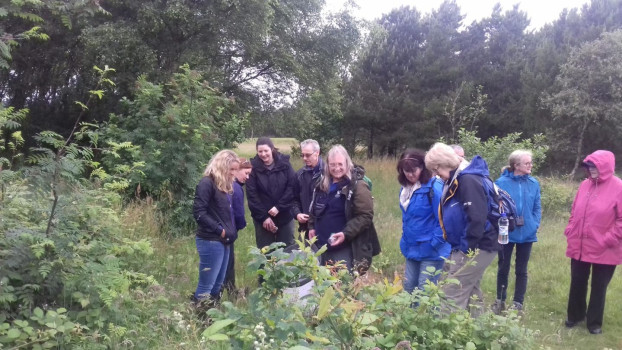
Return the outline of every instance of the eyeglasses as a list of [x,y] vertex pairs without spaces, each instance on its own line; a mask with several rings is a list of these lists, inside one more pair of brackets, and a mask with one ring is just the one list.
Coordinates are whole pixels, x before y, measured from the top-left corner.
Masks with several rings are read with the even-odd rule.
[[528,166],[532,166],[533,164],[533,162],[525,162],[527,163],[522,163],[522,165]]
[[315,154],[315,152],[311,152],[313,153],[301,153],[301,157],[304,158],[309,158]]

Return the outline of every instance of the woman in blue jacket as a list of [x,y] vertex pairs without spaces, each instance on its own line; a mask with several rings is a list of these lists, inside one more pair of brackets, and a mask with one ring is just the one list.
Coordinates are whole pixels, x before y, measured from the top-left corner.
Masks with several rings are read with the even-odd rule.
[[451,246],[444,240],[438,217],[438,208],[442,192],[442,182],[432,175],[430,171],[426,169],[424,159],[426,155],[423,151],[408,149],[401,156],[397,165],[398,181],[402,185],[399,198],[403,221],[403,233],[400,243],[401,252],[406,257],[405,276],[403,284],[405,290],[410,293],[416,288],[423,290],[427,280],[433,283],[437,282],[440,275],[428,273],[427,268],[432,267],[437,271],[441,271],[444,264],[444,259],[450,255]]
[[510,194],[516,204],[518,216],[515,229],[509,233],[509,241],[498,254],[497,299],[493,307],[493,311],[498,314],[505,309],[505,303],[507,292],[508,278],[513,250],[516,248],[515,269],[516,280],[513,301],[513,305],[509,308],[522,311],[528,278],[527,267],[533,242],[537,242],[537,231],[540,225],[541,215],[540,187],[538,181],[530,175],[532,168],[532,153],[524,150],[516,150],[510,154],[508,161],[510,166],[505,167],[501,176],[496,182],[498,186]]

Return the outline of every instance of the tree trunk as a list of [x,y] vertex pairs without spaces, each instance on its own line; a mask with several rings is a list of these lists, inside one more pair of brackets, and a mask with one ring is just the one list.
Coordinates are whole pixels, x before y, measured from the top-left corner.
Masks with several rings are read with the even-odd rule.
[[368,141],[367,154],[367,158],[369,159],[373,158],[373,154],[374,136],[374,128],[372,127],[370,131],[369,142]]
[[570,179],[573,179],[579,166],[581,160],[582,152],[582,146],[585,132],[589,124],[590,118],[586,117],[583,122],[583,124],[580,130],[579,138],[578,140],[576,154],[575,162],[573,168],[571,172],[568,176]]

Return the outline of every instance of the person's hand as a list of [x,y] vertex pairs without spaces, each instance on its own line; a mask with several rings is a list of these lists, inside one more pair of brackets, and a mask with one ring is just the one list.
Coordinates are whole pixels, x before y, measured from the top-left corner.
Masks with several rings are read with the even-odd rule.
[[310,215],[306,214],[300,213],[299,215],[298,213],[296,218],[299,223],[303,224],[308,222],[309,216]]
[[276,207],[272,207],[268,212],[269,215],[273,217],[276,217],[274,216],[278,215],[279,211]]
[[345,234],[342,232],[337,232],[339,233],[335,233],[331,236],[333,237],[333,243],[330,245],[332,246],[336,246],[344,242],[345,240]]
[[266,218],[266,219],[263,223],[263,225],[262,225],[264,229],[273,233],[276,233],[277,229],[278,229],[271,218]]
[[224,238],[225,238],[225,229],[223,229],[221,233],[221,237]]
[[315,229],[311,229],[310,231],[309,229],[309,239],[311,239],[315,237],[316,236],[316,232]]

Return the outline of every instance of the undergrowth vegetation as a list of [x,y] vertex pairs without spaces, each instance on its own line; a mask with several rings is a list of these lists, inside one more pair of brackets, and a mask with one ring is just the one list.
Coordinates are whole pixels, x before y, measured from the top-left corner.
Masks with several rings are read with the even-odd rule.
[[[127,199],[117,186],[105,186],[107,179],[62,177],[55,180],[56,200],[50,188],[51,173],[32,166],[30,171],[17,171],[2,179],[3,195],[0,203],[0,348],[119,349],[372,349],[521,349],[616,348],[619,344],[615,339],[616,329],[620,329],[618,301],[610,297],[605,314],[605,335],[595,340],[584,330],[564,330],[563,323],[569,272],[564,259],[565,241],[562,234],[577,183],[550,178],[541,178],[544,220],[530,265],[530,284],[522,318],[513,313],[498,316],[488,313],[473,319],[466,311],[445,315],[439,310],[444,298],[439,286],[429,285],[424,291],[409,295],[401,287],[403,260],[397,244],[401,235],[401,224],[393,159],[360,160],[374,182],[375,220],[383,248],[367,275],[355,278],[340,270],[317,266],[317,253],[300,244],[298,253],[290,255],[281,248],[261,250],[254,248],[253,227],[242,230],[236,245],[236,269],[239,291],[235,297],[225,294],[221,306],[208,310],[192,308],[187,298],[196,285],[197,260],[192,231],[187,230],[183,236],[168,230],[167,215],[152,197]],[[494,262],[481,281],[489,304],[493,299],[496,271]],[[294,297],[296,281],[313,281],[312,293],[301,300]],[[621,292],[622,286],[614,277],[609,295]],[[260,273],[266,282],[259,287],[256,281]],[[87,169],[90,163],[74,158]],[[55,202],[54,215],[50,221],[52,207]]]

